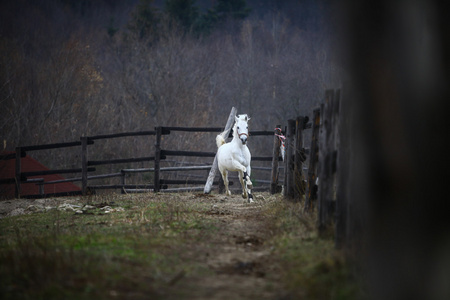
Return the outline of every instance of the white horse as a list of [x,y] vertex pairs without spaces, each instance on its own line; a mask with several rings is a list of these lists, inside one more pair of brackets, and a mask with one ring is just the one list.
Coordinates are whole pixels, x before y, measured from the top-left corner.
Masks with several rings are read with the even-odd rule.
[[227,195],[231,195],[228,185],[229,185],[228,178],[228,171],[235,171],[239,172],[239,178],[243,191],[242,195],[244,199],[248,199],[249,203],[253,202],[253,197],[251,193],[252,183],[250,179],[251,169],[250,165],[251,159],[251,154],[246,144],[249,136],[248,126],[248,122],[250,119],[246,114],[235,116],[235,123],[233,129],[233,137],[232,142],[226,143],[224,138],[220,133],[216,138],[216,143],[218,148],[217,155],[218,167],[224,182]]

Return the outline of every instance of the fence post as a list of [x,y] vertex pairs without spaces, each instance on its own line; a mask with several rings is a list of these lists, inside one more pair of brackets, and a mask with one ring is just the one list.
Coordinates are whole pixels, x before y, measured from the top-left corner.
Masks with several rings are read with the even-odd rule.
[[154,171],[154,192],[159,192],[160,190],[160,168],[161,150],[161,146],[162,126],[161,128],[160,126],[155,128],[156,134],[155,150]]
[[16,151],[15,172],[15,198],[20,198],[21,188],[21,147],[16,147]]
[[81,150],[82,170],[82,176],[81,180],[82,184],[82,194],[84,197],[87,193],[88,178],[87,163],[87,151],[88,137],[84,136],[80,138],[81,142]]
[[349,116],[344,114],[349,110],[343,105],[349,105],[344,103],[340,96],[340,92],[339,89],[336,96],[338,104],[336,104],[339,115],[337,123],[336,146],[338,150],[336,163],[337,165],[337,181],[338,183],[336,193],[336,215],[335,238],[335,244],[336,248],[341,249],[347,244],[348,240],[347,222],[348,214],[348,182],[350,175],[349,167],[351,158],[351,150],[349,146],[350,141],[348,135],[350,128]]
[[294,198],[300,201],[304,193],[304,185],[302,175],[302,165],[305,160],[305,155],[303,145],[303,132],[305,117],[300,116],[296,118],[295,129],[295,135],[294,142],[295,140],[294,155],[294,174],[293,178],[294,182]]
[[288,120],[288,124],[286,132],[286,139],[285,172],[285,183],[284,196],[287,197],[293,198],[294,196],[294,148],[295,120],[290,119],[292,120]]
[[319,147],[318,140],[319,136],[320,120],[320,108],[313,109],[313,122],[311,142],[309,163],[308,172],[308,177],[306,189],[306,199],[305,204],[304,211],[310,211],[312,208],[313,203],[311,203],[317,199],[317,187],[316,183],[317,175],[317,165],[319,158]]
[[279,127],[281,132],[281,125],[277,125],[275,130],[274,131],[274,143],[273,150],[272,163],[271,184],[270,190],[271,194],[274,194],[278,192],[279,170],[278,168],[279,164],[280,149],[281,143],[280,138],[276,135]]
[[122,184],[121,194],[125,194],[125,189],[124,187],[126,183],[126,171],[125,173],[122,169],[121,172],[121,186]]
[[335,97],[335,90],[327,90],[325,93],[325,102],[322,106],[321,130],[319,144],[319,160],[320,164],[319,169],[319,175],[320,181],[318,189],[318,212],[319,216],[318,225],[320,233],[324,233],[331,223],[333,214],[335,209],[334,192],[334,187],[335,181],[333,175],[336,169],[335,164],[336,154],[334,140],[335,132],[333,132],[334,119]]

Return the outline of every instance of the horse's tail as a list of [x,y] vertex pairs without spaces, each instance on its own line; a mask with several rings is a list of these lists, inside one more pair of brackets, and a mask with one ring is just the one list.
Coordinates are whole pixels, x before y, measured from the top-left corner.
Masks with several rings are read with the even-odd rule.
[[216,136],[216,143],[218,148],[222,146],[222,145],[226,143],[226,142],[222,135],[220,134]]

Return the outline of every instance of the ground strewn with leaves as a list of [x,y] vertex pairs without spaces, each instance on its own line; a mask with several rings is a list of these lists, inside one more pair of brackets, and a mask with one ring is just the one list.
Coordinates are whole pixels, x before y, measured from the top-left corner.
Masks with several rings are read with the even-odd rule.
[[[351,299],[357,297],[357,288],[352,279],[344,259],[334,248],[332,239],[320,238],[316,235],[314,218],[301,212],[301,205],[284,201],[282,197],[265,194],[258,195],[255,204],[245,204],[238,195],[231,196],[185,193],[179,194],[106,195],[69,199],[74,203],[91,206],[82,213],[78,213],[49,209],[43,212],[4,217],[0,221],[0,298],[5,299],[237,299]],[[111,207],[108,213],[100,209],[106,205]]]

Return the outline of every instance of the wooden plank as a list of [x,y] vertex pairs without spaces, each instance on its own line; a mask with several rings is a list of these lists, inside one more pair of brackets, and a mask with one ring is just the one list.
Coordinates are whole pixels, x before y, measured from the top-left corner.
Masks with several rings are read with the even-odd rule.
[[169,150],[161,150],[161,155],[168,156],[180,156],[199,157],[215,157],[216,154],[213,152],[205,152],[193,151],[189,151]]
[[302,116],[296,117],[295,126],[294,145],[295,143],[294,152],[294,179],[293,177],[294,183],[294,199],[300,201],[304,193],[304,187],[302,169],[302,165],[306,158],[304,153],[303,142],[303,130],[306,118]]
[[138,157],[140,158],[136,158],[116,159],[111,160],[93,161],[88,161],[88,166],[102,165],[111,164],[117,164],[124,163],[137,162],[152,161],[156,158],[154,157]]
[[[186,180],[180,179],[182,180],[168,179],[161,179],[160,182],[161,184],[165,184],[169,185],[174,184],[200,184],[204,183],[204,180],[192,180],[188,179]],[[215,185],[219,184],[219,181],[213,181],[213,185]],[[233,185],[232,181],[230,181],[230,185]]]
[[339,114],[338,131],[336,137],[336,146],[338,150],[337,155],[337,179],[338,183],[336,193],[336,209],[335,242],[336,249],[342,249],[348,242],[348,224],[347,219],[349,215],[348,208],[349,183],[350,173],[349,167],[352,156],[351,153],[350,139],[348,134],[340,134],[343,133],[347,133],[351,132],[349,116],[345,115],[350,109],[344,106],[349,104],[343,101],[342,102],[340,90],[337,96],[339,103]]
[[102,139],[117,138],[122,137],[139,136],[143,136],[156,135],[156,131],[140,131],[138,132],[128,132],[112,134],[100,135],[92,136],[88,137],[88,140],[97,140]]
[[[38,176],[43,175],[61,174],[74,173],[80,173],[82,172],[82,168],[75,168],[73,169],[69,169],[49,170],[34,171],[26,172],[22,172],[22,175],[26,177]],[[87,168],[88,173],[89,172],[92,172],[96,170],[94,167],[89,167],[91,168]]]
[[[38,145],[28,146],[23,146],[21,147],[21,151],[31,151],[40,150],[53,149],[60,148],[71,147],[80,146],[81,144],[81,142],[80,141],[76,141],[74,142],[57,143],[51,144]],[[92,142],[91,140],[89,144],[93,144],[93,140]]]
[[164,130],[173,131],[192,132],[222,132],[222,128],[216,127],[208,127],[210,128],[202,127],[163,127]]
[[21,188],[21,175],[21,154],[22,150],[21,147],[17,147],[16,150],[15,172],[15,198],[20,198]]
[[[169,132],[172,131],[193,132],[219,132],[219,133],[223,132],[223,128],[213,127],[208,127],[210,128],[202,127],[163,127],[163,131]],[[266,131],[263,130],[259,131],[249,131],[249,135],[258,136],[269,136],[273,135],[273,131]],[[227,136],[227,138],[230,134],[230,132]]]
[[[270,156],[263,157],[256,156],[251,158],[253,162],[254,161],[272,161],[273,158],[274,157]],[[278,157],[278,161],[282,161],[282,158],[280,157]]]
[[295,120],[288,120],[288,124],[286,132],[286,154],[285,159],[286,163],[285,174],[285,182],[284,197],[294,198],[294,144],[295,124]]
[[156,127],[156,133],[155,150],[154,171],[154,190],[155,192],[159,192],[160,188],[159,183],[160,185],[160,170],[161,150],[161,143],[162,131],[162,127]]
[[304,211],[306,212],[311,211],[314,207],[314,202],[317,198],[317,187],[316,183],[317,175],[317,168],[319,157],[319,142],[320,116],[320,108],[316,108],[313,112],[313,122],[311,142],[308,172],[308,177],[306,189],[306,197]]
[[[101,179],[110,178],[119,177],[123,175],[123,173],[112,173],[110,174],[106,174],[98,175],[88,176],[88,180],[97,179]],[[73,182],[82,181],[82,177],[74,177],[76,178],[71,178],[58,180],[48,181],[41,184],[51,184],[69,182]]]
[[121,171],[125,173],[141,173],[150,172],[154,172],[155,169],[153,168],[138,168],[136,169],[122,169]]
[[280,130],[276,128],[281,128],[281,125],[277,125],[275,130],[274,131],[274,138],[273,153],[272,158],[271,179],[271,186],[270,190],[271,194],[275,194],[275,193],[279,192],[278,184],[279,180],[279,165],[280,149],[281,143],[280,139],[277,135],[281,134]]
[[326,233],[332,222],[332,218],[334,213],[334,186],[335,182],[332,170],[333,158],[335,149],[334,138],[335,135],[333,126],[335,117],[334,112],[336,95],[334,90],[327,90],[325,94],[325,99],[323,109],[323,118],[321,126],[321,131],[319,151],[319,160],[320,164],[319,171],[319,175],[320,181],[318,189],[318,228],[320,233]]
[[[215,155],[213,165],[210,171],[204,188],[204,192],[205,194],[209,194],[211,190],[216,172],[218,167],[217,159],[217,155]],[[231,111],[226,124],[224,130],[221,134],[224,138],[228,136],[235,119],[235,117],[237,110],[235,107],[232,107]]]
[[273,131],[250,131],[249,134],[251,136],[271,136],[273,135]]
[[82,170],[81,174],[82,182],[82,195],[84,196],[87,194],[88,176],[87,153],[88,138],[86,137],[82,137],[80,138],[81,142],[81,158]]
[[[160,168],[160,172],[180,171],[189,171],[206,170],[210,170],[212,166],[213,165],[207,165],[203,166],[196,166],[176,167],[166,167]],[[120,171],[127,173],[132,173],[149,172],[153,172],[155,168],[142,168],[138,169],[123,169]]]

